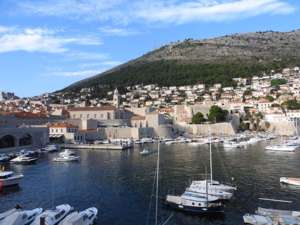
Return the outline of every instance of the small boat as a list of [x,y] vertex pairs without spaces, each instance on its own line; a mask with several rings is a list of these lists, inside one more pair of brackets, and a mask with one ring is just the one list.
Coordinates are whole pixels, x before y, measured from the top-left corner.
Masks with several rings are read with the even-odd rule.
[[[66,217],[73,208],[69,205],[67,204],[63,204],[65,205],[60,205],[55,208],[56,209],[48,210],[44,211],[43,213],[37,216],[31,224],[32,225],[38,225],[43,224],[50,225],[54,225],[61,221],[64,217]],[[43,221],[44,223],[41,222]]]
[[41,208],[35,208],[37,209],[30,210],[18,211],[11,214],[0,221],[0,225],[27,225],[31,223],[38,215],[42,213],[43,209]]
[[18,156],[17,157],[12,159],[13,160],[10,160],[11,163],[20,164],[31,164],[37,161],[38,159],[37,157],[27,156],[26,154],[22,154]]
[[256,211],[255,213],[259,215],[268,216],[287,216],[300,217],[300,211],[295,211],[283,210],[271,209],[263,208],[259,207]]
[[249,214],[247,214],[243,216],[243,219],[245,224],[260,225],[274,225],[274,224],[271,218],[267,216],[257,215]]
[[22,174],[15,175],[13,171],[0,171],[0,186],[2,187],[6,187],[11,186],[18,185],[20,180],[24,177]]
[[142,149],[144,150],[140,152],[140,155],[146,155],[150,154],[150,153],[149,149]]
[[97,208],[93,207],[92,207],[80,212],[74,212],[69,215],[58,224],[59,225],[90,225],[94,224],[95,219],[96,220],[98,212]]
[[9,216],[12,214],[21,210],[21,207],[20,206],[16,206],[15,208],[8,210],[2,213],[0,213],[0,221]]
[[292,185],[300,186],[300,178],[293,178],[285,177],[281,177],[280,179],[280,183],[282,183]]
[[59,150],[58,146],[54,144],[50,144],[52,145],[47,145],[43,150],[43,152],[55,152]]
[[207,195],[206,196],[189,192],[184,192],[181,196],[167,195],[166,200],[166,204],[173,208],[184,212],[196,214],[221,213],[223,212],[223,206],[218,197]]
[[0,154],[0,163],[4,162],[8,162],[10,159],[10,157],[8,155],[4,154]]
[[283,144],[281,145],[274,145],[266,146],[265,148],[266,150],[275,151],[291,152],[293,152],[299,147],[295,145],[291,145]]
[[226,148],[239,148],[241,145],[239,143],[232,141],[226,141],[223,143],[223,147]]
[[58,154],[60,155],[52,160],[56,162],[62,162],[77,161],[81,158],[74,153],[75,152],[68,150],[70,149],[65,149],[65,151]]

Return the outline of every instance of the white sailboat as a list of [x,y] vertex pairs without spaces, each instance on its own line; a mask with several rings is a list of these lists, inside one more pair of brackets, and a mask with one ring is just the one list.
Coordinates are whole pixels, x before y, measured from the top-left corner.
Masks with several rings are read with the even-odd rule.
[[[233,186],[224,184],[222,184],[218,181],[214,181],[213,178],[213,174],[212,155],[212,150],[211,141],[209,145],[210,157],[210,178],[209,180],[205,179],[207,180],[192,181],[192,182],[190,186],[193,190],[199,189],[200,190],[206,187],[207,185],[209,192],[213,192],[213,191],[217,194],[218,191],[232,191],[237,190],[237,188]],[[229,196],[228,194],[227,196]]]
[[31,223],[38,215],[42,213],[43,209],[41,208],[35,208],[37,209],[29,210],[19,211],[15,212],[10,215],[6,217],[2,220],[0,221],[0,225],[27,225]]
[[59,225],[90,225],[94,224],[95,219],[96,220],[98,212],[97,208],[93,207],[92,207],[80,212],[77,212],[79,211],[74,212],[69,215],[58,224]]
[[56,209],[47,210],[41,214],[37,216],[31,224],[32,225],[38,225],[42,224],[42,220],[45,225],[54,225],[61,221],[73,208],[69,205],[67,204],[63,204],[65,205],[60,205],[55,208]]

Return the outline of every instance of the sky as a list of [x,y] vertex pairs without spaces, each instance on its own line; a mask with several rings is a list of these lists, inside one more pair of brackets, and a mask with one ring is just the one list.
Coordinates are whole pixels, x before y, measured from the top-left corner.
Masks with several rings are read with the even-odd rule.
[[300,0],[294,0],[20,0],[0,0],[0,91],[7,91],[14,92],[21,97],[29,97],[61,89],[77,81],[100,73],[144,54],[165,44],[187,38],[200,39],[220,36],[228,34],[261,31],[289,31],[300,28]]

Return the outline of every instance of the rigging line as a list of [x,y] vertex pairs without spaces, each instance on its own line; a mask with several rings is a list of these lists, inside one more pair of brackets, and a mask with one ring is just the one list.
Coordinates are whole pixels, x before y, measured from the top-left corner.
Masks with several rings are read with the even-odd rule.
[[165,220],[166,221],[160,224],[161,225],[166,225],[174,215],[174,212],[172,212],[169,217]]
[[148,210],[147,215],[146,225],[149,225],[150,219],[151,210],[152,206],[152,199],[154,195],[155,184],[156,182],[156,177],[157,173],[155,172],[154,174],[152,187],[150,199]]

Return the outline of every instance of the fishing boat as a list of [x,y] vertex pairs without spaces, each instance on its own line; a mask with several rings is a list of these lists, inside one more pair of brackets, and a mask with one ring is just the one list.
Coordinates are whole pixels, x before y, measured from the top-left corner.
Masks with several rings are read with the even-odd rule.
[[59,225],[90,225],[94,224],[95,219],[96,220],[98,212],[97,208],[93,207],[92,207],[80,212],[74,212],[69,215],[58,224]]
[[23,165],[35,163],[38,159],[37,157],[34,157],[27,154],[22,154],[18,156],[17,157],[12,159],[13,160],[10,160],[11,163],[18,164],[25,164]]
[[33,221],[38,215],[42,213],[43,209],[41,208],[35,208],[37,209],[30,210],[18,211],[13,213],[8,216],[7,216],[2,220],[0,221],[0,225],[27,225],[33,222]]
[[280,183],[282,183],[292,185],[300,186],[300,178],[293,178],[285,177],[281,177],[280,179]]
[[74,153],[75,152],[68,150],[70,149],[65,149],[65,151],[58,154],[60,155],[52,160],[56,162],[62,162],[77,161],[81,158]]
[[61,221],[65,216],[69,214],[69,212],[73,209],[70,205],[66,204],[62,205],[57,206],[55,209],[53,209],[47,210],[37,216],[31,224],[32,225],[38,225],[43,224],[50,225],[54,225]]
[[0,187],[6,187],[11,186],[18,185],[20,181],[24,176],[21,174],[15,175],[13,171],[0,171]]

